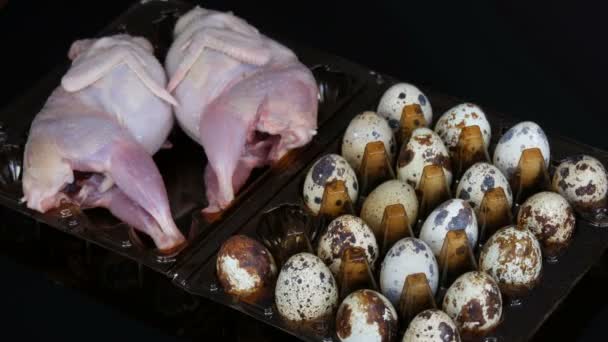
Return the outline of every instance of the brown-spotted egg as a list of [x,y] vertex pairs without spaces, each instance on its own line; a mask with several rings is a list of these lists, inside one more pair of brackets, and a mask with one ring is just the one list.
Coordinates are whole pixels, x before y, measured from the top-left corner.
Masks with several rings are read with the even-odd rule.
[[529,121],[525,121],[519,123],[512,127],[500,138],[493,155],[493,164],[498,167],[507,178],[511,179],[518,167],[522,152],[527,149],[538,148],[542,155],[545,163],[545,167],[549,167],[550,155],[550,148],[549,143],[545,134],[541,127],[536,123]]
[[336,318],[336,332],[340,341],[345,342],[373,341],[382,342],[394,340],[398,332],[398,318],[396,310],[390,302],[381,294],[372,290],[364,289],[355,291],[346,297],[341,304],[338,310]]
[[406,278],[409,275],[417,273],[425,273],[431,291],[435,294],[437,290],[439,277],[437,261],[430,247],[422,240],[415,238],[407,237],[396,242],[387,253],[382,263],[380,275],[380,287],[382,292],[394,305],[398,304],[400,299]]
[[494,279],[486,273],[477,271],[472,271],[463,274],[455,280],[453,284],[449,287],[444,297],[442,307],[444,312],[448,314],[459,328],[461,336],[481,335],[490,331],[497,327],[501,320],[502,310],[502,298],[500,290]]
[[519,227],[528,229],[534,234],[541,244],[543,248],[543,252],[548,255],[557,255],[559,251],[568,246],[573,236],[575,225],[575,216],[572,208],[565,198],[559,194],[554,192],[544,191],[533,195],[526,200],[522,205],[518,213],[517,221]]
[[347,128],[343,137],[342,143],[341,154],[349,163],[354,170],[359,170],[362,161],[366,145],[371,142],[379,141],[383,143],[391,164],[392,165],[397,149],[394,135],[385,118],[380,116],[374,112],[370,111],[366,111],[357,115],[352,119]]
[[417,188],[421,179],[424,167],[430,165],[437,165],[442,167],[448,184],[451,184],[452,178],[450,157],[446,148],[442,140],[435,132],[428,128],[422,127],[414,130],[410,139],[400,152],[397,165],[398,178],[407,182],[414,187]]
[[373,270],[378,254],[378,246],[373,232],[361,218],[351,215],[343,215],[332,220],[325,232],[321,235],[317,249],[317,255],[328,265],[335,277],[340,270],[342,254],[349,247],[361,247],[365,252],[368,263]]
[[290,257],[281,269],[275,287],[275,301],[278,312],[285,318],[292,321],[304,321],[322,318],[332,314],[337,306],[338,292],[335,280],[331,272],[321,259],[312,254],[303,252]]
[[503,188],[509,207],[513,202],[513,197],[510,185],[503,173],[498,168],[491,164],[484,162],[478,162],[467,169],[463,175],[456,189],[456,197],[467,201],[478,215],[482,201],[486,192],[492,189],[500,187]]
[[337,154],[327,154],[318,159],[309,170],[305,179],[303,189],[303,194],[305,205],[315,214],[319,213],[326,184],[334,180],[340,180],[344,181],[346,187],[350,198],[353,203],[356,202],[358,194],[358,183],[356,173],[344,158]]
[[385,208],[390,205],[397,204],[402,204],[406,212],[410,225],[414,225],[416,221],[418,213],[418,200],[414,188],[405,182],[395,179],[386,181],[374,189],[366,198],[362,206],[360,216],[370,227],[376,234],[380,234],[380,231]]
[[419,238],[427,243],[437,257],[441,252],[447,232],[451,230],[464,230],[472,251],[477,241],[478,235],[478,227],[476,218],[473,210],[467,202],[461,199],[451,199],[444,202],[434,209],[424,222],[420,232]]
[[216,269],[219,281],[225,292],[233,295],[246,296],[257,292],[269,284],[273,281],[277,271],[275,262],[269,251],[259,242],[251,238],[244,235],[235,235],[226,240],[222,245],[218,253],[216,263]]
[[407,105],[418,104],[422,111],[428,127],[432,121],[433,114],[431,105],[427,98],[420,89],[413,85],[408,83],[398,83],[395,84],[385,91],[378,104],[377,113],[387,119],[389,124],[393,131],[397,131],[399,127],[403,109]]
[[522,229],[515,226],[508,226],[500,229],[491,236],[489,240],[485,243],[481,251],[479,265],[479,269],[491,275],[497,282],[503,294],[511,296],[518,296],[524,294],[535,286],[536,286],[540,279],[542,268],[542,255],[540,245],[533,233],[526,229]]
[[608,190],[608,180],[605,167],[600,161],[595,158],[588,155],[580,155],[568,158],[560,163],[556,169],[552,181],[552,185],[553,189],[561,194],[570,203],[576,208],[585,209],[590,209],[604,204]]
[[427,309],[416,315],[409,325],[401,342],[460,342],[460,336],[458,330],[458,328],[449,316],[443,311],[436,309]]
[[442,115],[437,121],[435,127],[435,131],[441,138],[452,155],[456,152],[461,132],[464,127],[477,125],[480,128],[485,148],[488,149],[491,138],[491,128],[484,112],[480,107],[472,103],[462,103],[451,108]]

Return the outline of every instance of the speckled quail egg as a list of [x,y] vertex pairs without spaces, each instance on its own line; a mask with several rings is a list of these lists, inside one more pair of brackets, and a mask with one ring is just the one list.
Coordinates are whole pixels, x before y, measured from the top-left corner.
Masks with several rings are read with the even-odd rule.
[[458,328],[449,316],[443,311],[436,309],[429,309],[421,312],[411,321],[404,335],[402,342],[460,342],[460,338]]
[[608,180],[605,167],[600,161],[593,157],[588,155],[577,155],[562,161],[556,169],[553,177],[552,184],[554,190],[560,193],[571,204],[576,208],[584,209],[593,208],[604,204],[608,190]]
[[450,157],[446,148],[443,142],[439,136],[429,128],[422,127],[414,130],[410,139],[400,152],[397,165],[398,178],[407,182],[417,189],[421,179],[424,167],[428,165],[438,165],[442,167],[445,174],[448,185],[451,184],[452,178]]
[[410,225],[414,225],[416,221],[418,213],[418,202],[414,188],[405,182],[395,179],[386,181],[378,186],[368,195],[363,204],[360,215],[362,219],[366,222],[375,233],[379,234],[385,209],[387,206],[395,204],[402,204],[407,214]]
[[361,218],[351,215],[342,215],[331,221],[331,222],[320,238],[317,250],[317,255],[327,264],[335,277],[340,270],[342,254],[349,247],[361,247],[365,251],[368,263],[373,270],[378,254],[378,246],[373,232]]
[[434,209],[424,222],[420,232],[419,238],[428,244],[436,256],[440,255],[447,232],[451,230],[465,230],[469,244],[473,250],[478,238],[478,227],[476,218],[473,210],[467,202],[461,199],[451,199],[444,202]]
[[394,134],[385,118],[371,111],[366,111],[355,116],[351,121],[345,132],[342,142],[341,154],[349,163],[354,170],[359,170],[367,144],[371,142],[380,141],[384,144],[391,166],[397,151],[397,146],[395,141]]
[[513,205],[513,197],[510,185],[503,173],[498,168],[491,164],[484,162],[478,162],[467,169],[463,175],[456,189],[456,197],[466,200],[478,215],[485,193],[490,190],[499,187],[503,188],[509,206]]
[[449,287],[444,297],[442,307],[444,312],[448,314],[459,328],[460,336],[482,335],[497,327],[501,320],[502,310],[502,298],[500,290],[494,279],[486,273],[477,271],[472,271],[463,274],[455,280],[453,284]]
[[436,259],[430,247],[422,240],[415,238],[407,237],[396,242],[387,253],[382,263],[380,275],[380,285],[382,293],[395,305],[398,305],[406,278],[409,275],[417,273],[425,273],[431,290],[435,295],[438,285],[438,267]]
[[216,269],[219,281],[225,292],[234,295],[245,296],[253,294],[265,287],[273,281],[277,271],[275,262],[271,254],[261,243],[251,238],[244,235],[235,235],[226,240],[222,245],[218,253],[216,263]]
[[420,106],[427,124],[427,126],[431,124],[433,115],[432,108],[430,103],[425,95],[414,85],[407,83],[397,83],[387,89],[381,98],[376,112],[387,119],[391,128],[395,131],[397,131],[399,127],[403,109],[406,105],[417,104]]
[[525,293],[536,285],[540,279],[542,268],[542,255],[540,245],[533,233],[526,229],[522,229],[515,226],[508,226],[500,229],[490,237],[483,247],[480,255],[479,268],[493,277],[498,284],[503,294],[511,296],[517,296]]
[[568,246],[572,238],[575,227],[575,215],[570,205],[564,197],[557,193],[545,191],[535,194],[527,199],[522,205],[518,213],[517,222],[519,227],[529,229],[536,237],[542,245],[544,254],[549,255],[557,255],[559,251]]
[[304,201],[307,206],[315,215],[319,213],[326,184],[336,179],[344,181],[346,187],[351,201],[356,202],[358,194],[358,180],[355,172],[345,159],[341,156],[337,154],[327,154],[318,159],[309,170],[306,177],[303,188],[303,193]]
[[529,121],[525,121],[519,123],[512,127],[500,138],[493,155],[493,164],[499,168],[508,179],[511,179],[518,167],[521,155],[524,150],[532,148],[539,148],[544,159],[545,167],[549,167],[550,155],[550,148],[549,143],[545,134],[541,127],[536,123]]
[[398,318],[396,310],[390,302],[381,294],[372,290],[364,289],[355,291],[346,297],[341,304],[338,310],[336,318],[336,332],[339,339],[344,342],[376,342],[393,341],[398,331]]
[[282,267],[277,280],[275,290],[275,301],[278,311],[282,317],[292,321],[301,321],[322,318],[332,314],[337,306],[338,292],[336,282],[331,272],[321,259],[310,253],[303,252],[291,256]]
[[440,136],[452,156],[456,152],[461,132],[464,127],[477,125],[480,128],[485,148],[488,149],[491,138],[491,128],[484,112],[480,107],[472,103],[462,103],[451,108],[442,115],[438,120],[435,126],[435,132]]

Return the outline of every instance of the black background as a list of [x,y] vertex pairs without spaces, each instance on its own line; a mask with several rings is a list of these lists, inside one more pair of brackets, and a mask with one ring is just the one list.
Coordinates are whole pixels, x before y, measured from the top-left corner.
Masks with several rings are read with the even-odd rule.
[[[277,32],[307,44],[345,57],[377,71],[390,74],[406,81],[421,85],[522,118],[538,122],[542,126],[596,147],[607,149],[605,96],[607,74],[605,40],[608,29],[601,7],[585,2],[571,2],[566,5],[553,4],[549,6],[523,1],[499,1],[480,3],[417,1],[391,1],[337,2],[310,0],[297,2],[285,1],[212,1],[203,2],[206,7],[232,11],[265,32]],[[130,5],[130,1],[114,2],[97,1],[49,2],[19,0],[7,2],[0,10],[0,107],[7,104],[58,63],[65,61],[67,49],[73,40],[94,35]],[[48,279],[2,256],[0,264],[3,274],[0,278],[0,312],[7,316],[1,326],[11,327],[29,339],[76,339],[94,331],[93,339],[105,340],[115,337],[118,330],[124,335],[155,340],[164,337],[161,333],[94,300],[55,286]],[[583,300],[606,302],[606,295],[589,293]],[[608,319],[599,314],[595,319],[598,327]],[[555,329],[569,330],[567,326],[554,323]],[[602,288],[588,279],[591,288]]]

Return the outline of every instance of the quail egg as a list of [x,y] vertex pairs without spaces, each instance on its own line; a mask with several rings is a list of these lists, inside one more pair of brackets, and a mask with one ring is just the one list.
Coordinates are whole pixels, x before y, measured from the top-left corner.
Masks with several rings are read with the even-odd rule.
[[418,104],[422,111],[428,127],[432,121],[433,114],[431,105],[426,96],[414,85],[407,83],[397,83],[392,86],[384,93],[379,102],[377,113],[387,119],[389,124],[393,131],[397,131],[399,127],[403,109],[407,105]]
[[552,182],[553,189],[565,197],[568,202],[576,208],[585,209],[590,209],[604,204],[608,189],[608,180],[605,168],[601,162],[595,158],[588,155],[578,155],[567,159],[561,162],[555,171]]
[[370,193],[363,203],[360,215],[362,219],[366,222],[375,233],[379,235],[385,209],[387,206],[395,204],[402,204],[407,214],[410,225],[414,225],[416,221],[418,213],[418,202],[414,188],[405,182],[395,179],[386,181],[378,186]]
[[371,142],[380,141],[383,143],[391,165],[396,154],[397,147],[393,132],[389,126],[386,119],[371,111],[365,111],[352,119],[344,134],[342,143],[341,154],[349,163],[354,170],[359,170],[367,144]]
[[452,155],[456,152],[461,132],[464,127],[477,125],[480,128],[485,148],[488,149],[491,138],[491,128],[484,112],[479,106],[471,103],[463,103],[453,107],[444,113],[438,120],[435,126],[435,131],[441,138]]
[[337,154],[327,154],[318,159],[309,170],[306,177],[303,188],[303,193],[304,201],[307,206],[314,214],[318,214],[320,210],[323,196],[326,184],[336,179],[344,181],[346,187],[351,201],[356,202],[358,194],[358,183],[356,174],[352,168],[344,158]]
[[321,235],[317,250],[317,255],[328,265],[335,277],[340,270],[342,254],[349,247],[361,247],[365,252],[369,265],[373,270],[378,254],[378,246],[374,234],[364,221],[360,218],[352,215],[342,215],[331,221],[326,231]]
[[381,294],[372,290],[365,289],[355,291],[346,297],[341,304],[338,310],[336,318],[336,330],[338,338],[343,342],[392,341],[396,337],[398,330],[398,318],[396,310],[390,302]]
[[400,153],[397,164],[398,178],[407,182],[417,189],[421,179],[424,167],[428,165],[438,165],[442,167],[445,174],[448,185],[451,184],[452,177],[450,157],[444,143],[438,135],[430,129],[423,127],[414,130],[410,139],[407,144],[403,147]]
[[245,296],[253,294],[265,287],[273,281],[277,271],[275,262],[269,251],[259,242],[251,238],[244,235],[235,235],[226,240],[222,245],[218,253],[216,264],[217,275],[222,286],[225,292],[234,295]]
[[534,287],[540,279],[542,267],[542,255],[540,245],[533,233],[526,229],[517,228],[516,226],[508,226],[500,229],[490,237],[481,250],[479,266],[480,270],[486,272],[495,279],[503,293],[510,296],[518,296],[523,294]]
[[456,189],[456,197],[467,201],[478,215],[485,193],[490,190],[499,187],[503,188],[509,207],[513,205],[513,197],[510,185],[503,173],[498,168],[491,164],[484,162],[478,162],[467,169],[463,175]]
[[542,155],[545,163],[545,167],[549,167],[550,155],[550,150],[549,143],[545,134],[541,127],[536,123],[529,121],[525,121],[517,124],[509,129],[499,140],[494,153],[493,160],[493,164],[499,168],[508,179],[512,179],[513,176],[518,167],[521,155],[524,150],[532,148],[536,148],[540,149]]
[[494,279],[486,273],[477,271],[472,271],[463,274],[455,280],[453,284],[448,288],[443,300],[443,311],[447,313],[458,327],[461,335],[469,336],[474,335],[482,335],[497,327],[500,322],[502,313],[502,298],[500,290]]
[[544,253],[548,255],[555,255],[569,244],[572,238],[575,227],[575,215],[570,205],[564,197],[557,193],[545,191],[535,194],[527,199],[520,208],[517,219],[518,225],[520,227],[529,229],[536,237],[541,244],[543,248]]
[[447,232],[451,230],[464,230],[472,251],[478,239],[478,230],[477,221],[473,210],[467,202],[461,199],[451,199],[444,202],[432,211],[425,221],[420,232],[419,238],[428,244],[436,256],[440,255]]
[[449,316],[443,311],[436,309],[429,309],[423,311],[416,315],[409,325],[401,342],[460,342],[460,338],[458,328]]
[[398,305],[404,285],[407,276],[416,273],[424,273],[428,281],[431,290],[435,295],[438,285],[438,267],[437,262],[433,253],[429,246],[424,241],[415,238],[407,237],[396,242],[387,253],[381,265],[380,280],[381,291],[394,305]]
[[282,317],[292,321],[301,321],[317,319],[333,314],[334,310],[337,306],[338,292],[335,280],[331,272],[321,259],[312,254],[303,252],[291,256],[282,267],[277,280],[275,290],[275,301],[278,311]]

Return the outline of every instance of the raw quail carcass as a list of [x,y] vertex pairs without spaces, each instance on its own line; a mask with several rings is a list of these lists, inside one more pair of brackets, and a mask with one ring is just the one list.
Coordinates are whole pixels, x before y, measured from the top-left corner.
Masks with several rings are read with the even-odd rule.
[[[79,40],[73,43],[68,54],[73,63],[32,123],[24,154],[23,199],[29,208],[43,212],[59,206],[64,199],[75,202],[84,208],[105,207],[120,219],[150,236],[160,250],[172,250],[186,241],[173,221],[163,180],[152,158],[166,140],[174,122],[171,106],[176,101],[166,90],[166,77],[163,66],[154,58],[152,45],[143,38],[121,34],[97,39]],[[93,175],[89,177],[75,177],[75,171]]]
[[203,146],[208,162],[205,172],[205,178],[208,207],[203,210],[207,213],[219,212],[231,204],[237,191],[246,183],[253,168],[267,165],[282,158],[288,151],[302,146],[310,142],[317,128],[318,87],[310,70],[303,65],[292,51],[259,33],[257,29],[232,14],[195,7],[179,19],[174,30],[175,39],[167,55],[166,68],[170,79],[168,90],[174,93],[180,105],[175,108],[178,123],[189,136]]

